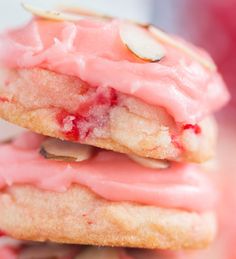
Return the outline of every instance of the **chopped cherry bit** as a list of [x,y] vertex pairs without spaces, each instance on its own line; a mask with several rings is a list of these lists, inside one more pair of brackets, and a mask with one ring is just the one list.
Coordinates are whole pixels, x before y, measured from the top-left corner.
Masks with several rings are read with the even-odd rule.
[[96,101],[95,103],[100,104],[108,104],[109,106],[113,106],[117,105],[118,101],[118,97],[116,92],[113,88],[109,88],[108,91],[108,93],[102,93],[98,95],[97,94]]
[[63,133],[65,134],[66,138],[67,139],[72,141],[73,140],[77,141],[78,139],[79,141],[79,130],[77,125],[80,118],[70,114],[65,111],[61,111],[57,116],[57,120],[60,125],[61,125]]
[[186,124],[183,126],[183,130],[193,129],[191,130],[193,130],[195,134],[201,134],[202,131],[199,125],[195,124],[195,125],[190,124]]
[[116,91],[113,89],[111,89],[110,96],[111,100],[110,101],[111,106],[114,106],[118,104],[118,99]]

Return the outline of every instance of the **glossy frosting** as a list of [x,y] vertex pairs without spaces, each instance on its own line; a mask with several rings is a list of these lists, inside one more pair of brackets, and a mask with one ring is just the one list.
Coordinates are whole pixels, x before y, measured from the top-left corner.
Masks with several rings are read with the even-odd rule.
[[[35,19],[24,27],[6,32],[0,36],[0,61],[2,65],[12,68],[31,68],[38,67],[64,74],[78,77],[93,87],[111,87],[121,92],[137,97],[150,104],[164,107],[178,122],[196,122],[206,115],[222,107],[227,101],[229,96],[221,77],[216,71],[211,71],[183,52],[167,44],[163,44],[166,50],[167,55],[159,62],[154,63],[146,62],[133,55],[122,42],[119,35],[120,20],[102,21],[89,19],[80,21],[76,23],[66,22],[58,22]],[[207,54],[186,43],[186,45],[196,50],[201,55],[207,59],[211,59]]]
[[80,184],[87,187],[100,196],[108,200],[115,201],[129,201],[169,208],[178,208],[196,211],[202,211],[210,209],[214,206],[215,198],[215,192],[206,175],[199,171],[198,167],[194,165],[188,165],[173,163],[169,169],[161,170],[155,170],[146,168],[139,165],[132,161],[125,155],[108,151],[101,151],[88,161],[77,163],[58,162],[44,159],[39,153],[36,145],[32,145],[32,142],[39,143],[37,136],[33,133],[25,133],[11,144],[2,144],[0,147],[0,188],[17,184],[29,184],[42,189],[60,192],[64,192],[73,184]]

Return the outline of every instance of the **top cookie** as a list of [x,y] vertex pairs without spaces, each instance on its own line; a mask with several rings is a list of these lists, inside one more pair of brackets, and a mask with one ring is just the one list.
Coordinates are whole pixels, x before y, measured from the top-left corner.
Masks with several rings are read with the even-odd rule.
[[179,39],[168,35],[152,26],[145,26],[126,21],[88,14],[86,16],[47,12],[29,7],[31,11],[38,16],[24,27],[6,32],[0,36],[0,60],[2,67],[0,82],[0,113],[3,118],[42,134],[69,140],[77,141],[125,153],[134,153],[140,156],[181,161],[203,162],[213,155],[215,140],[215,129],[213,123],[206,118],[226,103],[229,96],[224,84],[211,59],[206,53]]

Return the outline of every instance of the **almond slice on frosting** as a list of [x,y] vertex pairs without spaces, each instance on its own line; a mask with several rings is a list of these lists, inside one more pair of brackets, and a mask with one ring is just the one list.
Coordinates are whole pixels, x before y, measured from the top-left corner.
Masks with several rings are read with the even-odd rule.
[[163,46],[155,39],[149,31],[131,22],[121,23],[119,30],[120,28],[120,36],[123,43],[127,46],[130,51],[140,58],[147,61],[153,62],[160,61],[165,55],[165,50]]
[[134,155],[128,155],[129,158],[135,162],[145,167],[153,169],[167,169],[170,165],[170,163],[168,161],[164,160],[153,159],[149,158],[145,158]]
[[41,145],[40,154],[47,159],[59,161],[74,162],[81,162],[89,159],[92,157],[94,149],[92,146],[85,145],[78,143],[71,142],[59,140],[60,139],[50,138],[46,139]]
[[150,25],[148,29],[156,38],[156,39],[180,50],[184,52],[191,57],[200,63],[207,68],[213,71],[217,70],[216,69],[216,65],[209,59],[203,57],[195,51],[188,47],[184,44],[174,39],[164,32],[157,28],[151,25]]
[[77,15],[53,10],[44,10],[44,9],[33,6],[24,2],[22,2],[22,5],[25,10],[36,16],[46,19],[58,21],[68,21],[75,22],[85,18],[84,17],[84,16]]

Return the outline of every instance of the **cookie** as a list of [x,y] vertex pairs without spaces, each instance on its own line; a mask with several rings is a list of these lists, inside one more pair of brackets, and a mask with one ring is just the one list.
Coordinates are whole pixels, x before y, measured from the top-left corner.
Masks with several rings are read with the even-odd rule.
[[185,211],[159,208],[152,206],[145,206],[133,203],[117,202],[110,202],[99,197],[87,189],[80,186],[74,186],[64,193],[59,193],[44,191],[28,186],[13,186],[1,191],[0,198],[0,229],[12,237],[21,240],[46,241],[52,241],[62,243],[85,244],[103,246],[111,246],[149,248],[174,249],[189,248],[194,249],[206,247],[214,238],[216,230],[216,224],[214,214],[210,212],[204,213],[189,212]]
[[211,158],[214,154],[217,135],[217,130],[216,125],[213,119],[209,117],[194,125],[186,123],[176,123],[166,110],[160,107],[156,107],[146,104],[139,99],[116,92],[112,89],[94,88],[89,87],[84,83],[74,77],[61,75],[48,71],[40,69],[33,69],[31,70],[5,70],[4,74],[12,79],[8,82],[8,86],[4,85],[5,80],[1,80],[0,85],[0,116],[5,119],[13,123],[44,135],[77,142],[88,144],[122,153],[131,153],[145,157],[178,161],[202,162]]

